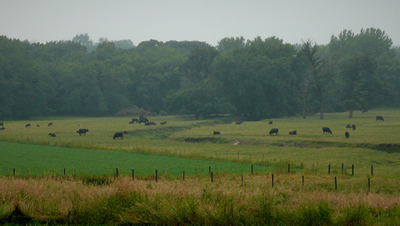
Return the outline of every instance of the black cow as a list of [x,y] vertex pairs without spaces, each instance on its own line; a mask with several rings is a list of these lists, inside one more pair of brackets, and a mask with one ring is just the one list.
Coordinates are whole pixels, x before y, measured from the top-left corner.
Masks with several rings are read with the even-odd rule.
[[352,127],[353,130],[356,130],[356,125],[353,124]]
[[129,124],[132,124],[136,122],[137,123],[139,123],[139,120],[135,118],[133,118]]
[[351,125],[349,124],[345,127],[347,128],[351,128]]
[[275,134],[277,135],[278,133],[278,129],[276,128],[272,128],[274,129],[271,129],[269,133],[270,135]]
[[326,127],[321,128],[323,129],[323,134],[328,133],[332,134],[332,130],[331,132],[330,128]]
[[376,116],[376,121],[380,120],[378,121],[384,121],[383,117],[381,116]]
[[26,124],[25,128],[30,127],[32,126],[30,124]]
[[116,132],[113,137],[114,141],[116,138],[120,138],[123,139],[123,132]]
[[156,123],[154,122],[146,122],[145,125],[148,126],[152,125],[156,125]]
[[243,123],[243,121],[237,121],[236,124],[239,125]]
[[166,122],[161,122],[160,125],[164,125],[168,123]]
[[39,123],[38,125],[37,123],[37,127],[40,127]]
[[48,124],[48,126],[52,126],[54,124],[52,122]]
[[222,134],[218,131],[214,131],[213,134],[213,135],[217,135]]
[[268,125],[269,124],[273,124],[273,121],[269,121]]
[[86,135],[87,131],[88,132],[90,131],[87,129],[80,129],[76,132],[81,136],[82,134]]
[[5,127],[4,126],[0,128],[0,130],[5,130]]
[[150,121],[146,118],[147,117],[142,116],[140,116],[139,119],[139,123],[144,122],[145,123]]
[[345,136],[347,140],[349,137],[349,132],[345,132]]
[[48,135],[52,137],[56,137],[56,134],[54,133],[49,133]]
[[4,123],[2,122],[0,122],[0,126],[4,127]]
[[290,131],[289,134],[290,135],[297,135],[297,131],[295,129],[294,131]]

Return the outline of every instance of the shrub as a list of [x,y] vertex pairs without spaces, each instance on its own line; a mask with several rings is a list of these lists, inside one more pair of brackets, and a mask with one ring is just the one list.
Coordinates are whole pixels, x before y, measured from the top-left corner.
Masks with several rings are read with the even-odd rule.
[[160,116],[166,116],[169,114],[165,111],[161,110],[159,113]]

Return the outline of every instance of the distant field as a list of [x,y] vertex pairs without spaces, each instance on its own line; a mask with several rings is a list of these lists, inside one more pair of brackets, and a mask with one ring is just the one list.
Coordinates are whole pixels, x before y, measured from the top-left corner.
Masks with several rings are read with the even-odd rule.
[[[300,117],[269,119],[261,121],[246,121],[240,125],[236,125],[233,118],[218,118],[207,120],[197,120],[187,117],[166,116],[162,117],[147,117],[152,121],[156,122],[157,126],[145,126],[141,124],[129,124],[131,117],[79,118],[48,118],[26,121],[4,121],[6,130],[0,131],[0,140],[16,142],[33,143],[48,146],[58,146],[88,149],[88,156],[104,152],[114,156],[124,153],[128,156],[136,156],[132,153],[141,154],[180,157],[191,159],[213,160],[248,164],[257,164],[265,166],[285,166],[289,163],[294,166],[327,174],[329,163],[332,173],[340,173],[343,162],[346,173],[351,172],[351,165],[355,164],[356,176],[367,176],[371,174],[370,167],[374,165],[374,176],[400,177],[400,109],[371,109],[368,113],[354,112],[353,118],[348,118],[348,113],[333,113],[325,114],[325,120],[319,119],[319,115],[310,116],[305,119]],[[127,131],[123,140],[112,140],[113,133]],[[75,132],[80,128],[90,129],[86,136],[80,136]],[[279,128],[278,136],[268,134],[271,128]],[[334,134],[323,134],[322,127],[329,127]],[[108,164],[106,172],[112,171],[119,164]],[[148,172],[152,173],[156,167],[160,170],[164,170],[165,166],[153,166]],[[347,124],[356,124],[356,130],[345,128]],[[382,115],[386,121],[375,121],[377,115]],[[297,130],[298,135],[292,136],[287,133],[293,130]],[[53,138],[48,136],[49,132],[56,133],[57,137]],[[346,140],[344,134],[347,130],[350,134],[350,138]],[[221,135],[212,135],[213,131],[220,131]],[[163,121],[167,121],[166,126],[158,125]],[[27,123],[31,124],[32,128],[24,128]],[[47,126],[48,122],[53,122],[53,126]],[[132,168],[129,163],[127,173]],[[52,168],[65,168],[60,165]],[[272,125],[268,124],[270,120],[274,121]],[[168,173],[174,174],[167,168]],[[5,152],[4,157],[10,155]]]

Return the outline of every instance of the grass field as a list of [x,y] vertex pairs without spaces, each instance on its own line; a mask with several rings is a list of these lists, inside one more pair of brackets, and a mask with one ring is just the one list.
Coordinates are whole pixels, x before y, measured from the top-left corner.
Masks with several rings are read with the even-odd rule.
[[[261,225],[400,225],[400,113],[400,109],[376,109],[363,114],[355,111],[354,118],[348,119],[348,113],[325,114],[325,120],[320,120],[318,115],[303,119],[299,117],[247,121],[240,125],[236,125],[233,118],[218,118],[207,120],[195,120],[189,117],[149,117],[150,121],[155,121],[157,125],[148,127],[141,124],[127,124],[132,118],[124,117],[92,118],[46,118],[28,121],[4,121],[5,129],[0,131],[0,224],[10,223],[29,224],[108,224],[115,225],[138,224],[158,224]],[[123,140],[112,140],[113,133],[127,131]],[[215,182],[211,183],[208,174],[208,165],[215,173]],[[80,127],[89,129],[87,135],[79,136],[76,132]],[[334,134],[322,134],[322,127],[329,127]],[[271,128],[279,128],[278,136],[268,134]],[[155,169],[159,170],[160,182],[154,182]],[[135,181],[130,177],[132,168],[139,177]],[[121,177],[112,177],[115,168],[119,169]],[[104,185],[88,182],[105,180],[109,182]],[[356,124],[356,130],[344,128],[348,124]],[[254,164],[255,175],[250,175],[250,164]],[[375,121],[377,115],[383,116],[386,121]],[[295,129],[299,135],[293,136],[287,133]],[[355,166],[355,176],[351,175],[351,165]],[[12,167],[17,169],[17,176],[12,176]],[[187,180],[182,180],[182,170],[187,174]],[[57,137],[48,137],[49,132],[56,133]],[[291,174],[285,169],[290,162]],[[344,134],[347,130],[351,137],[346,139]],[[220,135],[212,135],[214,131],[221,131]],[[62,176],[64,167],[67,171],[67,176]],[[32,128],[24,128],[27,123],[31,124]],[[166,120],[167,126],[158,124]],[[243,183],[240,174],[245,173]],[[375,171],[371,176],[371,165]],[[54,126],[46,126],[51,121]],[[272,187],[272,174],[275,179]],[[328,164],[331,170],[328,175]]]

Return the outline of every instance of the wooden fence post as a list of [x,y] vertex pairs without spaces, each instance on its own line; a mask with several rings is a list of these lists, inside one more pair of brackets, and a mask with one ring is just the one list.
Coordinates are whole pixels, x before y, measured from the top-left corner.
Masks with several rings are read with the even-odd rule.
[[242,186],[243,184],[243,174],[242,172],[241,178]]
[[132,169],[132,179],[135,180],[134,169]]
[[64,176],[66,176],[66,169],[64,167]]
[[118,176],[118,168],[116,168],[116,174],[115,174],[117,178]]
[[251,175],[253,175],[253,163],[251,166]]
[[354,176],[354,163],[352,166],[352,176]]
[[337,177],[335,177],[335,190],[337,190]]
[[156,172],[156,182],[158,182],[158,170],[156,170],[155,174]]
[[183,181],[185,181],[185,171],[183,171]]
[[15,168],[13,168],[13,174],[15,177]]
[[304,174],[302,177],[302,187],[304,187]]
[[274,174],[272,174],[272,187],[274,187]]
[[371,165],[371,176],[373,176],[373,165]]
[[370,190],[370,178],[368,178],[368,193]]
[[213,172],[211,172],[211,181],[213,184]]
[[328,166],[328,174],[330,174],[330,163]]

